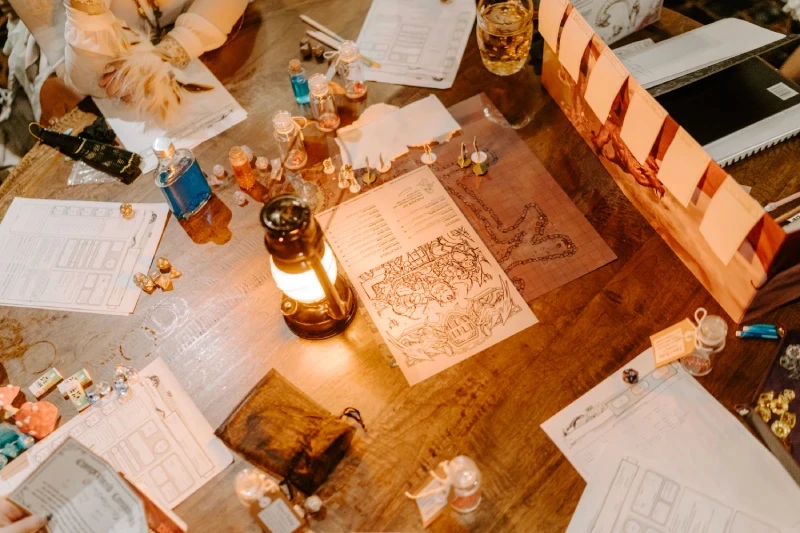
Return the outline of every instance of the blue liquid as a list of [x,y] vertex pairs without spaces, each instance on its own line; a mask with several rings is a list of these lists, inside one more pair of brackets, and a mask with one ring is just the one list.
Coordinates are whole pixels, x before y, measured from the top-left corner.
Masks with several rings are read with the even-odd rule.
[[[165,196],[170,208],[178,219],[183,219],[187,218],[196,212],[207,202],[211,195],[211,190],[204,174],[197,163],[188,156],[178,161],[176,165],[162,170],[158,176],[156,181]],[[177,173],[179,175],[170,183],[170,177]]]
[[309,104],[309,88],[308,81],[304,73],[302,73],[290,77],[291,82],[296,101],[300,104]]

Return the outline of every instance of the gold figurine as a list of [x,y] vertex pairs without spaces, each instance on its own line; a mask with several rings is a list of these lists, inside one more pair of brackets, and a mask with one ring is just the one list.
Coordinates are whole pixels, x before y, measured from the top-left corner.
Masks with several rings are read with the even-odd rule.
[[377,180],[377,175],[370,166],[368,157],[366,157],[366,172],[362,176],[362,180],[364,184],[369,185],[373,183]]
[[488,171],[488,156],[485,152],[478,150],[477,139],[475,136],[473,142],[474,152],[470,158],[472,162],[472,172],[478,176],[484,176]]
[[460,168],[468,168],[472,163],[471,159],[466,153],[466,146],[463,141],[461,144],[461,152],[460,156],[457,161]]

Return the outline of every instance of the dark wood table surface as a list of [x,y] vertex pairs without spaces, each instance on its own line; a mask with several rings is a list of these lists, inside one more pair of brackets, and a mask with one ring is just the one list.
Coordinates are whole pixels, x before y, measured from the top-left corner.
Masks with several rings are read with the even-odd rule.
[[[559,532],[565,530],[584,487],[582,479],[538,426],[649,346],[649,335],[690,315],[702,305],[712,314],[725,314],[624,196],[542,87],[531,66],[509,79],[490,75],[482,66],[473,34],[453,89],[433,92],[448,106],[484,91],[512,121],[531,118],[519,134],[619,257],[616,261],[533,301],[532,308],[541,323],[411,388],[398,368],[390,369],[365,321],[360,315],[345,333],[328,341],[309,342],[296,339],[283,324],[278,308],[279,293],[270,277],[257,201],[240,208],[233,202],[234,183],[215,189],[216,197],[202,215],[183,225],[170,218],[158,254],[167,256],[184,274],[173,292],[142,296],[133,316],[121,317],[0,307],[0,360],[11,383],[27,385],[52,364],[66,376],[84,367],[98,379],[109,379],[118,361],[142,367],[156,357],[163,357],[214,428],[272,367],[334,414],[351,405],[361,409],[369,433],[360,430],[349,453],[319,493],[325,503],[324,519],[313,522],[315,532],[422,530],[416,506],[402,494],[420,483],[438,462],[462,453],[474,458],[482,470],[484,500],[477,512],[467,515],[446,512],[429,531],[470,531]],[[205,59],[250,115],[248,120],[194,150],[203,168],[224,162],[230,145],[246,143],[260,155],[277,156],[269,117],[280,108],[295,110],[286,68],[307,28],[297,17],[303,12],[346,37],[356,38],[371,1],[259,0],[249,7],[243,24],[230,43]],[[148,175],[127,186],[116,184],[65,186],[71,164],[45,147],[37,147],[0,189],[0,215],[14,196],[153,203],[163,200]],[[774,353],[774,342],[734,340],[732,322],[727,349],[716,357],[713,373],[699,380],[727,407],[751,398]],[[233,494],[233,477],[246,464],[240,459],[176,509],[194,532],[257,531],[257,527]],[[753,194],[763,204],[793,192],[782,178],[800,163],[799,139],[754,156],[730,169],[742,184],[754,185]],[[404,105],[429,94],[431,90],[371,83],[366,104],[381,102]],[[697,25],[666,9],[662,21],[636,36],[661,39]],[[800,309],[796,303],[764,317],[764,321],[796,325]],[[78,111],[66,117],[61,127],[86,122],[92,115]],[[75,414],[71,404],[50,393],[65,419]],[[331,136],[316,139],[316,145],[331,145]],[[306,63],[309,74],[324,67]]]

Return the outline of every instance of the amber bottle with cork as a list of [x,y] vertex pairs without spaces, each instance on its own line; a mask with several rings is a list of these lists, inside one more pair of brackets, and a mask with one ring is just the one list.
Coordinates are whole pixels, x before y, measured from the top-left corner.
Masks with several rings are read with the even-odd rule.
[[240,146],[233,146],[229,153],[229,161],[238,184],[241,189],[246,190],[250,190],[255,184],[255,175],[248,159],[247,155]]

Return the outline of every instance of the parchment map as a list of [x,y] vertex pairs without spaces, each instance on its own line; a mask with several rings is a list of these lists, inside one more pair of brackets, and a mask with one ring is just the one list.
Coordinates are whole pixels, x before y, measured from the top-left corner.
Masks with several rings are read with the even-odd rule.
[[535,324],[537,319],[455,202],[428,167],[423,167],[364,192],[316,215],[343,271],[347,274],[363,304],[409,383],[413,385],[489,348],[495,344]]
[[[529,302],[616,259],[615,255],[537,158],[504,119],[486,95],[480,94],[448,109],[464,131],[449,142],[433,147],[438,159],[431,169],[456,203],[525,300]],[[303,178],[320,186],[320,211],[357,196],[338,188],[336,181],[322,172],[320,164],[303,172]],[[480,146],[489,156],[489,173],[477,179],[469,168],[461,169],[456,163],[462,141],[467,143],[470,153],[472,137],[476,135]],[[422,150],[412,150],[409,155],[394,162],[391,171],[379,176],[375,185],[363,186],[361,194],[423,165],[419,160]]]
[[[485,268],[489,263],[463,226],[360,275],[359,282],[380,316],[391,316],[386,338],[404,354],[408,366],[431,361],[436,357],[457,355],[482,344],[489,339],[495,326],[505,324],[508,318],[520,312],[520,307],[513,302],[507,284],[494,278]],[[427,312],[431,306],[445,307],[454,302],[455,308],[438,314],[438,320],[431,321]],[[416,322],[405,328],[400,321],[404,318]]]

